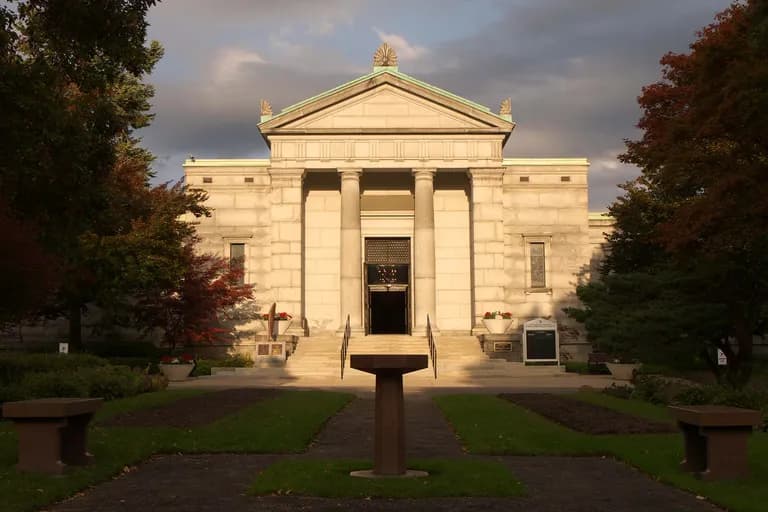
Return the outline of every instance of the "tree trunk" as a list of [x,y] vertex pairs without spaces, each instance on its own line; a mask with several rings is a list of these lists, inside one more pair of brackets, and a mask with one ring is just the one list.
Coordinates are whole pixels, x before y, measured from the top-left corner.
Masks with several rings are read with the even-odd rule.
[[83,345],[82,340],[82,313],[80,304],[74,303],[70,305],[69,318],[69,339],[70,349],[73,351],[80,351]]
[[738,350],[733,359],[733,365],[732,365],[730,356],[728,362],[728,380],[731,385],[738,389],[742,388],[749,382],[752,372],[753,336],[752,331],[747,324],[743,316],[738,316],[734,323],[734,336],[737,344]]

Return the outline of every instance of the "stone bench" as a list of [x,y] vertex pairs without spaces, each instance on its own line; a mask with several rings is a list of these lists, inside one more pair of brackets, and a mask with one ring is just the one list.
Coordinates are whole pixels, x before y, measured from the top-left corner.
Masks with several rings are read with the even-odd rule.
[[46,398],[42,399],[3,403],[3,417],[13,421],[18,437],[18,469],[24,471],[61,474],[68,465],[84,465],[89,463],[92,457],[86,450],[87,427],[95,411],[101,407],[103,398]]
[[698,478],[708,480],[744,477],[748,475],[748,455],[747,446],[748,438],[754,427],[760,424],[761,419],[759,411],[726,406],[709,405],[699,406],[673,406],[669,407],[683,433],[685,446],[685,457],[681,464],[682,469],[693,472]]

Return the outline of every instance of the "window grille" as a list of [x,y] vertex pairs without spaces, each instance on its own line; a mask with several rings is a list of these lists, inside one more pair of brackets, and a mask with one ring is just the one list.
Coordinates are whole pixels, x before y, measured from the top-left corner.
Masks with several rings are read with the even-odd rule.
[[389,265],[404,264],[410,264],[411,255],[410,252],[410,239],[406,238],[367,238],[365,246],[365,262],[369,264]]
[[529,244],[530,264],[530,284],[531,288],[546,288],[545,255],[545,243],[541,242],[533,242]]

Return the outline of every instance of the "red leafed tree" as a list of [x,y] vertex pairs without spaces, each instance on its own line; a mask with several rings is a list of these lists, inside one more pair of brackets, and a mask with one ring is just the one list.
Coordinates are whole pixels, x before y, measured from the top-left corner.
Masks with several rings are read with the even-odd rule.
[[9,323],[21,325],[21,321],[41,308],[56,288],[58,281],[58,261],[44,251],[37,241],[37,231],[32,223],[18,220],[12,217],[0,203],[0,232],[3,238],[3,245],[9,249],[0,251],[0,326]]
[[695,283],[699,292],[677,303],[682,316],[690,317],[710,306],[719,311],[708,320],[719,323],[708,343],[726,352],[730,382],[740,386],[748,381],[751,371],[754,335],[764,335],[768,327],[768,0],[739,0],[717,16],[714,23],[700,31],[688,54],[669,53],[662,58],[663,80],[645,87],[638,101],[644,113],[637,126],[643,131],[641,139],[627,142],[627,150],[620,160],[639,166],[642,176],[623,186],[627,193],[610,207],[617,221],[617,229],[610,239],[611,251],[605,268],[613,273],[643,272],[652,277],[664,269]]
[[239,266],[232,266],[226,259],[210,254],[195,255],[192,243],[184,247],[184,260],[186,271],[176,287],[160,290],[141,299],[138,306],[139,313],[146,326],[159,328],[164,331],[164,338],[171,352],[179,345],[190,345],[213,342],[229,334],[230,330],[222,325],[224,311],[252,297],[253,285],[241,284],[242,270]]

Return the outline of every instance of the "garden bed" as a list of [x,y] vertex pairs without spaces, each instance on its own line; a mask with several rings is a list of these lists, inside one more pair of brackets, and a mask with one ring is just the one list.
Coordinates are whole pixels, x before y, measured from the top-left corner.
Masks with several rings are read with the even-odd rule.
[[501,397],[571,429],[590,434],[600,435],[605,434],[640,434],[677,432],[673,425],[652,421],[618,412],[607,408],[557,395],[545,394],[514,393],[498,395]]
[[161,406],[122,413],[111,418],[101,424],[107,426],[150,427],[170,427],[185,428],[201,426],[211,423],[221,418],[260,401],[273,398],[281,392],[275,389],[264,389],[248,388],[246,389],[235,389],[206,393],[201,395],[183,398]]

